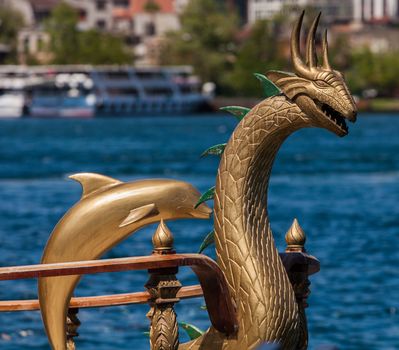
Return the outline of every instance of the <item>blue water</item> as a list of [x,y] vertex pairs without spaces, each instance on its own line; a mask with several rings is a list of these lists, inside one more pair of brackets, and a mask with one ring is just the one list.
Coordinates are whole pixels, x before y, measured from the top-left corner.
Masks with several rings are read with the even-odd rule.
[[[391,116],[363,116],[351,128],[350,136],[341,139],[323,130],[303,130],[291,137],[281,150],[273,172],[270,193],[270,217],[280,250],[284,249],[283,236],[294,217],[298,218],[308,237],[307,250],[321,260],[322,271],[313,277],[308,312],[311,349],[316,349],[323,344],[334,344],[340,349],[399,349],[399,216],[399,119]],[[199,159],[199,154],[208,146],[226,141],[235,124],[234,118],[222,116],[155,118],[85,120],[29,120],[1,121],[0,127],[0,265],[5,266],[38,263],[45,243],[52,229],[65,211],[79,199],[81,186],[66,178],[68,174],[86,171],[103,173],[124,180],[155,177],[167,177],[187,180],[203,191],[213,185],[218,162],[217,158]],[[91,350],[148,349],[148,341],[143,334],[149,326],[145,317],[148,307],[143,305],[83,310],[79,314],[82,324],[77,344],[79,349]],[[39,313],[34,312],[0,314],[0,349],[48,349]],[[77,296],[141,291],[148,276],[144,271],[85,276],[76,292]],[[202,238],[212,227],[211,221],[185,221],[169,224],[176,237],[177,252],[195,252]],[[136,234],[110,252],[106,257],[118,257],[149,254],[151,250],[151,236],[154,226]],[[209,325],[206,312],[201,310],[202,299],[184,300],[177,307],[180,320],[192,323],[203,329]],[[36,282],[32,280],[1,283],[0,296],[1,300],[36,298]],[[186,268],[178,275],[185,285],[196,283],[193,274]]]

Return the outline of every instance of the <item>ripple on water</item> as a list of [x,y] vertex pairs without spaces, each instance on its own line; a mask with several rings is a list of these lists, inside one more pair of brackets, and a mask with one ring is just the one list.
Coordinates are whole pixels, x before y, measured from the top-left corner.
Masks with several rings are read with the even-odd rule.
[[[340,349],[358,350],[369,349],[399,349],[399,279],[396,267],[399,261],[399,208],[397,204],[399,197],[399,118],[378,116],[360,118],[348,137],[340,139],[324,131],[304,130],[291,137],[282,148],[273,170],[269,205],[271,220],[279,248],[284,248],[283,236],[296,216],[308,236],[307,249],[321,260],[322,271],[312,278],[312,292],[308,316],[312,350],[323,344],[334,344]],[[85,171],[104,173],[124,180],[151,177],[174,177],[191,182],[203,191],[213,185],[218,161],[217,157],[199,160],[202,151],[213,144],[225,142],[235,123],[234,118],[212,116],[207,118],[194,117],[75,121],[67,120],[19,120],[0,123],[0,262],[2,266],[37,263],[49,234],[64,212],[80,198],[80,187],[66,178],[68,174]],[[147,305],[83,310],[79,313],[82,323],[78,347],[89,350],[116,350],[130,347],[148,349],[148,341],[143,334],[149,326],[146,317]],[[11,314],[0,314],[0,346],[8,350],[49,349],[38,312],[24,312]],[[76,290],[78,295],[104,294],[142,290],[147,277],[145,272],[87,275]],[[197,251],[203,236],[213,227],[211,222],[186,220],[169,224],[176,237],[176,249],[181,252]],[[108,258],[151,253],[150,237],[155,227],[149,227],[136,234],[110,252]],[[209,324],[206,312],[201,310],[202,299],[182,301],[177,307],[180,319],[206,329]],[[36,296],[36,281],[1,282],[0,299],[32,298]],[[179,276],[185,285],[197,282],[189,269],[182,269]]]

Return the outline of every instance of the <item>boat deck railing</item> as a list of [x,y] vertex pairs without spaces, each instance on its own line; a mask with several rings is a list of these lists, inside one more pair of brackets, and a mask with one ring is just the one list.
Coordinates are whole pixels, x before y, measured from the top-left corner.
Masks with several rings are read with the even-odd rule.
[[[7,267],[0,268],[0,281],[5,281],[36,278],[105,273],[128,271],[147,270],[149,274],[149,280],[145,285],[146,291],[130,293],[82,297],[75,297],[71,299],[66,323],[67,327],[67,350],[75,349],[74,338],[78,336],[77,330],[80,324],[77,314],[80,308],[106,307],[133,304],[149,304],[151,310],[146,314],[150,321],[150,343],[151,349],[161,349],[163,345],[157,340],[169,339],[173,350],[179,345],[177,316],[174,309],[175,303],[188,298],[204,297],[210,321],[214,328],[227,335],[234,336],[238,329],[238,323],[235,307],[231,298],[227,282],[219,266],[215,261],[203,254],[177,254],[171,246],[161,245],[165,240],[157,240],[158,229],[153,237],[154,249],[151,255],[145,256],[95,260]],[[320,269],[318,261],[296,245],[294,250],[288,244],[286,252],[279,254],[288,273],[299,303],[305,306],[308,293],[307,285],[303,288],[303,280]],[[0,312],[11,312],[40,310],[39,300],[2,300],[0,304]],[[191,268],[197,277],[200,285],[182,286],[176,276],[179,268],[185,266]],[[165,331],[170,333],[165,337]],[[174,243],[172,239],[166,241]]]

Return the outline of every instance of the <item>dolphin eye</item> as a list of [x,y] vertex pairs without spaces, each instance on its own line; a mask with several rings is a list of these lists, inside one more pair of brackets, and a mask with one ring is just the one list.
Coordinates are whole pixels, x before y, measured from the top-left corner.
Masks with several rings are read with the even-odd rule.
[[329,84],[322,80],[315,80],[314,82],[316,86],[320,87],[321,88],[325,88],[330,86]]

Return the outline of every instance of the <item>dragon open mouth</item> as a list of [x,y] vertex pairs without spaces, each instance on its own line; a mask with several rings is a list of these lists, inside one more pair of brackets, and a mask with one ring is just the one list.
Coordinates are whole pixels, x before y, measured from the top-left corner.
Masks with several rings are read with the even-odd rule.
[[339,128],[340,130],[346,134],[348,133],[348,128],[345,119],[345,117],[337,111],[333,109],[333,108],[326,104],[321,103],[317,101],[315,101],[316,104],[319,109],[324,115],[327,118]]

